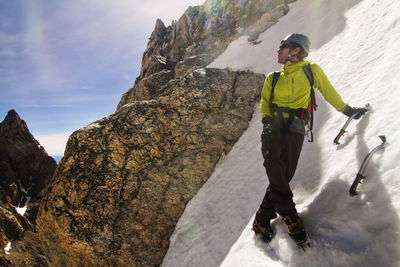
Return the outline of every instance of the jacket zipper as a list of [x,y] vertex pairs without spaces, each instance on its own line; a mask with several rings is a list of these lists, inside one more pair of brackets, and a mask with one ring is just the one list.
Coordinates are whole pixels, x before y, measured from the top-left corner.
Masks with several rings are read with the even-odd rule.
[[294,96],[294,78],[292,78],[292,96]]

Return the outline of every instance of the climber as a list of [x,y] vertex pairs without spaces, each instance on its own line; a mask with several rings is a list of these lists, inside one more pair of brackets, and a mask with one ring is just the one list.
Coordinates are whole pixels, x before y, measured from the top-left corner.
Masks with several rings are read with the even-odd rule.
[[262,89],[260,109],[263,126],[261,137],[262,144],[261,149],[264,160],[264,166],[269,180],[269,184],[261,204],[256,214],[252,229],[256,234],[260,234],[264,241],[269,242],[273,238],[275,231],[269,222],[280,215],[285,223],[289,236],[299,244],[307,242],[307,235],[293,201],[293,194],[289,184],[294,175],[302,148],[307,126],[310,132],[312,128],[312,113],[316,107],[314,93],[314,88],[318,89],[324,98],[328,102],[338,111],[348,116],[356,114],[355,119],[360,118],[367,110],[363,108],[353,108],[344,102],[319,65],[304,60],[310,50],[310,41],[306,35],[294,33],[283,39],[277,52],[278,63],[284,64],[280,72],[272,72],[267,75]]

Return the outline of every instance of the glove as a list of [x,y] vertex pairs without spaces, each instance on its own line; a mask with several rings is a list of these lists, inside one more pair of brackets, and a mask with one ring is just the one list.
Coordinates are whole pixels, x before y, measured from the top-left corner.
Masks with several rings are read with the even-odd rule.
[[262,119],[263,125],[263,130],[261,135],[261,139],[263,143],[268,144],[271,142],[275,135],[275,129],[273,119],[270,117],[267,116]]
[[367,108],[352,108],[351,106],[347,105],[343,111],[342,113],[347,116],[350,117],[354,115],[355,115],[354,118],[355,119],[357,120],[358,119],[365,114],[368,110]]

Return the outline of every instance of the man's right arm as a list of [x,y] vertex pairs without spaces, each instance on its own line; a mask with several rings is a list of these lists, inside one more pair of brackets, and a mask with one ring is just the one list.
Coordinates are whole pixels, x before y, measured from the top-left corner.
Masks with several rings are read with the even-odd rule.
[[261,115],[261,119],[265,117],[266,116],[271,116],[270,103],[272,80],[273,72],[268,74],[264,82],[264,83],[261,94],[260,111]]

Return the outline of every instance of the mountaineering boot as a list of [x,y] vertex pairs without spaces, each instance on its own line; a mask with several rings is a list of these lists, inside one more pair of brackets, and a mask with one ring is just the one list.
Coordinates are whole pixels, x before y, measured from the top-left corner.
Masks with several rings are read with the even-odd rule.
[[252,229],[255,233],[256,235],[260,234],[263,241],[267,243],[271,241],[273,238],[275,234],[275,230],[271,227],[269,221],[266,225],[262,224],[256,220],[254,220]]
[[285,222],[288,234],[298,245],[302,245],[302,244],[307,242],[307,235],[303,227],[303,225],[302,221],[298,215],[298,214],[288,216],[284,216],[282,220]]

